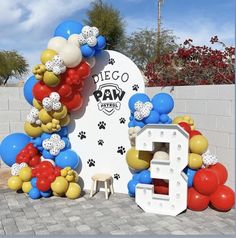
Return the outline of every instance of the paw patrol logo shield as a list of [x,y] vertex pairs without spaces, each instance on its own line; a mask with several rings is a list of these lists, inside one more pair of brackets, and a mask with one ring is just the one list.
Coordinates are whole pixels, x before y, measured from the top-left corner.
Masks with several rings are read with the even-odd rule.
[[104,84],[99,87],[93,94],[98,104],[97,104],[99,111],[103,111],[106,115],[110,116],[111,115],[116,111],[120,110],[121,106],[121,102],[124,97],[125,93],[117,84],[109,83],[108,84]]

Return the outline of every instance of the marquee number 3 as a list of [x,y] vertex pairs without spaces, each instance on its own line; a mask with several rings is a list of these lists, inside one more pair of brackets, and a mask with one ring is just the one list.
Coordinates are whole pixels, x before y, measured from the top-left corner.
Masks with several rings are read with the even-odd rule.
[[151,160],[150,169],[152,178],[169,180],[169,195],[154,194],[154,185],[144,184],[138,184],[136,187],[136,203],[146,212],[167,215],[176,216],[187,208],[187,177],[182,171],[188,165],[188,160],[189,136],[179,125],[147,125],[137,134],[136,141],[136,149],[144,151],[153,151],[154,149],[155,142],[169,143],[169,160],[165,160],[155,159]]

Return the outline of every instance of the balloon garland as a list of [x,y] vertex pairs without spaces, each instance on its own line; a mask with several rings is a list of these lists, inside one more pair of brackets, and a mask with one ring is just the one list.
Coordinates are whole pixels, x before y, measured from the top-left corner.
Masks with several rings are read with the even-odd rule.
[[135,141],[137,133],[147,124],[177,124],[183,128],[189,135],[189,150],[188,165],[184,171],[188,178],[188,208],[195,211],[201,211],[207,208],[209,205],[215,209],[221,211],[229,211],[234,205],[235,194],[232,189],[223,184],[227,181],[228,173],[224,165],[218,162],[216,156],[208,150],[208,140],[200,131],[196,130],[194,120],[189,116],[178,116],[172,121],[168,114],[171,112],[174,107],[174,101],[172,97],[165,93],[156,94],[151,100],[146,94],[138,93],[129,98],[129,106],[131,113],[128,132],[131,145],[131,147],[126,154],[126,161],[129,167],[133,172],[133,178],[127,183],[128,192],[131,197],[135,197],[135,188],[138,183],[147,184],[154,184],[154,193],[168,195],[169,187],[168,181],[160,179],[152,179],[149,169],[150,165],[150,161],[154,158],[168,160],[169,158],[169,151],[168,144],[162,143],[158,144],[154,154],[146,151],[137,151],[135,148]]
[[14,191],[21,190],[26,193],[33,199],[37,199],[41,197],[60,196],[65,196],[71,199],[77,199],[80,195],[81,189],[78,183],[79,176],[75,169],[80,165],[80,158],[71,148],[70,142],[68,138],[68,126],[70,122],[70,113],[79,110],[83,104],[83,89],[85,81],[91,73],[91,68],[95,65],[96,57],[106,46],[106,40],[99,32],[98,28],[83,25],[75,21],[65,21],[57,26],[53,37],[49,41],[46,49],[42,52],[40,57],[41,63],[35,66],[32,71],[34,75],[27,80],[24,86],[24,96],[28,103],[33,106],[28,115],[25,122],[24,127],[26,134],[20,133],[15,133],[8,136],[3,140],[0,148],[0,154],[4,162],[11,167],[11,176],[8,181],[8,187]]

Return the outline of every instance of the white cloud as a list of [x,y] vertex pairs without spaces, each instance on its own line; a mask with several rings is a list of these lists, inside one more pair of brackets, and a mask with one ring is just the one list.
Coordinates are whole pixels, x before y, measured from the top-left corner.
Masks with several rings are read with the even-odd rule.
[[[53,36],[53,32],[55,28],[62,20],[69,19],[80,10],[88,6],[92,0],[40,0],[36,1],[30,0],[7,0],[1,1],[0,14],[0,27],[1,31],[0,46],[0,50],[3,49],[9,50],[16,49],[26,57],[31,67],[39,62],[41,51],[46,48],[48,40]],[[82,20],[80,16],[75,17]]]

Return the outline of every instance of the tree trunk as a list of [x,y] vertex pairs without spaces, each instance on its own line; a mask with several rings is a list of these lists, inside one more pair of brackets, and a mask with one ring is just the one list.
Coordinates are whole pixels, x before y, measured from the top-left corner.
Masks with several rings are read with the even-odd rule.
[[6,85],[8,80],[9,80],[10,75],[9,77],[8,75],[5,79],[3,84]]

